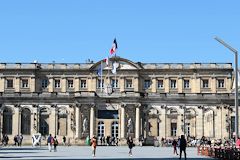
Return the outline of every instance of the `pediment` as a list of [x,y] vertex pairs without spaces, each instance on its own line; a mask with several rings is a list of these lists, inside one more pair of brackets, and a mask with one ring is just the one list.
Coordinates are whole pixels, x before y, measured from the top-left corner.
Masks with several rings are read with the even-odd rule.
[[100,66],[102,62],[103,69],[111,69],[113,68],[113,64],[116,63],[118,71],[119,70],[138,70],[143,68],[137,63],[135,63],[129,60],[123,58],[117,57],[111,57],[113,58],[109,58],[109,65],[107,66],[105,61],[104,63],[104,60],[99,61],[93,65],[90,69],[91,70],[97,70]]

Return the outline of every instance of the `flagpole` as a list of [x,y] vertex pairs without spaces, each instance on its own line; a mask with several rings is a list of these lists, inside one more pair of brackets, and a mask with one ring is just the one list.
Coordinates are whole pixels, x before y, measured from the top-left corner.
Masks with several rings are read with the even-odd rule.
[[100,83],[101,87],[101,93],[103,89],[102,81],[102,77],[103,71],[102,64],[102,60],[101,62],[101,77],[100,81],[101,85]]

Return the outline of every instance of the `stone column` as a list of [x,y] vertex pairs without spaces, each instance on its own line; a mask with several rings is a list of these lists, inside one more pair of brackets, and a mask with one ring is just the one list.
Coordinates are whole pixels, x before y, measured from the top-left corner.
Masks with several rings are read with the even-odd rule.
[[120,133],[120,138],[125,138],[125,125],[126,127],[125,120],[125,106],[127,105],[124,104],[122,105],[121,106],[121,119],[120,123],[121,127],[120,125],[121,130]]
[[202,138],[203,135],[204,137],[204,106],[198,106],[196,120],[196,138]]
[[91,104],[90,115],[90,136],[91,138],[94,134],[94,130],[95,116],[95,112],[94,107],[96,106],[92,105]]
[[52,105],[50,109],[51,113],[50,113],[48,122],[49,126],[49,134],[56,135],[56,108],[57,106],[56,105]]
[[19,134],[19,129],[21,124],[19,120],[20,120],[20,117],[19,112],[20,114],[19,109],[19,105],[15,105],[14,108],[14,113],[12,117],[12,135],[16,135]]
[[223,106],[216,106],[215,114],[214,118],[215,116],[215,120],[214,124],[215,122],[215,127],[213,128],[215,131],[215,138],[220,139],[221,139],[223,135],[222,136],[223,131],[222,118],[222,116]]
[[135,132],[135,138],[138,139],[139,139],[140,134],[139,136],[140,132],[140,104],[137,104],[136,107],[136,121],[135,125],[136,123],[135,129],[136,127]]
[[79,110],[79,106],[78,105],[74,106],[76,107],[75,112],[75,119],[76,123],[75,121],[76,125],[76,133],[75,137],[78,138],[80,138],[80,131],[79,133],[80,126],[80,122],[79,124],[80,119],[79,114],[80,114]]
[[[184,128],[185,130],[184,125],[184,115],[185,117],[184,112],[184,107],[186,106],[180,106],[181,109],[179,109],[179,113],[177,119],[177,137],[179,135],[183,135],[184,133]],[[183,125],[183,129],[182,127]]]
[[31,135],[37,133],[37,105],[32,105],[31,121]]
[[160,129],[159,127],[160,133],[159,134],[160,138],[166,138],[166,105],[162,105],[164,106],[161,106],[161,112],[162,114],[160,116]]

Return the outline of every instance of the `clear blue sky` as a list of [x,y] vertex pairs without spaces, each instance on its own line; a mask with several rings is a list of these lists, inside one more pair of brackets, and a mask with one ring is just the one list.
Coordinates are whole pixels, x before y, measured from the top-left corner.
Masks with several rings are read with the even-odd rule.
[[154,0],[121,0],[117,1],[109,0],[80,0],[18,0],[7,0],[0,2],[0,62],[32,62],[37,59],[40,62],[74,62],[82,63],[89,58],[95,61],[95,62],[108,56],[114,38],[116,37],[119,49],[117,55],[135,61],[158,63],[187,62],[191,63],[198,62],[234,62],[234,57],[232,53],[212,38],[216,35],[223,39],[236,49],[240,50],[240,0],[234,0],[225,1],[217,0]]

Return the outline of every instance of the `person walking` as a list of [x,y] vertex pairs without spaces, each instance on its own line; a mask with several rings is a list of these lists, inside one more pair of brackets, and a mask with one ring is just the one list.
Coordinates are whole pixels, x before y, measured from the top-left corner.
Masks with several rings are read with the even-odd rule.
[[238,137],[236,141],[236,148],[240,148],[240,137]]
[[186,160],[186,149],[187,143],[184,135],[181,135],[180,142],[180,158],[178,159],[181,159],[182,154],[182,150],[184,153],[185,160]]
[[132,156],[132,149],[134,145],[133,140],[131,136],[129,136],[127,140],[127,142],[129,149],[129,156]]
[[92,154],[93,157],[97,156],[96,155],[96,150],[97,142],[97,138],[93,135],[92,139],[91,140]]
[[53,146],[54,144],[54,152],[58,151],[57,150],[58,141],[56,137],[56,135],[53,140],[54,142]]
[[53,142],[53,138],[51,134],[50,134],[47,140],[49,152],[50,151],[51,153],[52,149],[52,145],[54,141]]
[[174,150],[173,152],[174,156],[176,152],[176,155],[178,155],[177,150],[177,141],[174,139],[172,143],[173,148]]
[[21,147],[22,146],[23,136],[21,133],[19,136],[19,146]]
[[67,137],[63,136],[63,144],[65,147],[66,143],[66,138]]

